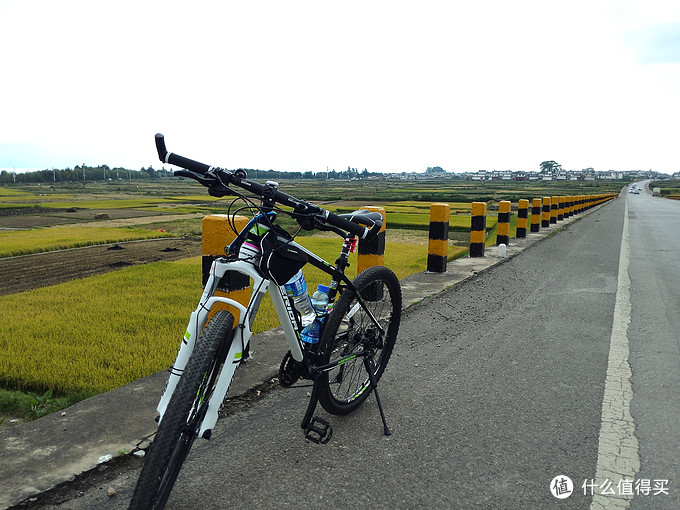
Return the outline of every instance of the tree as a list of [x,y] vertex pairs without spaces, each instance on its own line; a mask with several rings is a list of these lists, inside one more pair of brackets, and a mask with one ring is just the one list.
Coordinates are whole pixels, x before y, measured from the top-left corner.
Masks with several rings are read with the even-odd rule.
[[561,170],[561,165],[556,162],[552,160],[548,161],[543,161],[540,165],[541,173],[553,173],[553,172]]
[[426,172],[426,174],[431,174],[446,173],[446,172],[442,167],[438,166],[434,167],[427,167]]

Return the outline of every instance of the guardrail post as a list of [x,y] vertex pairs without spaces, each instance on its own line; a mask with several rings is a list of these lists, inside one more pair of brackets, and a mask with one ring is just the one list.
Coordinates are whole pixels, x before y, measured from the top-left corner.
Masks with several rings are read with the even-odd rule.
[[573,196],[568,196],[566,197],[565,210],[565,215],[564,213],[565,218],[569,218],[572,216],[573,202]]
[[552,196],[551,199],[550,219],[549,222],[551,224],[556,224],[557,222],[557,215],[559,198],[556,196]]
[[[206,284],[213,261],[218,257],[225,255],[225,249],[236,237],[229,223],[229,215],[223,214],[212,214],[204,217],[202,221],[202,286]],[[228,270],[218,283],[215,295],[233,299],[247,307],[250,296],[250,281],[248,276]],[[235,308],[222,303],[218,303],[211,309],[210,316],[219,310],[229,310],[234,316],[236,324],[239,320],[239,311]],[[234,221],[238,230],[243,229],[249,221],[247,217],[241,216],[234,216]]]
[[511,205],[511,201],[500,201],[498,207],[497,232],[496,241],[496,245],[504,244],[508,247],[509,243],[510,217]]
[[526,238],[527,233],[528,211],[529,201],[525,199],[520,199],[518,203],[518,209],[516,233],[516,238]]
[[383,224],[376,237],[370,240],[359,240],[358,246],[357,267],[357,275],[366,269],[373,266],[384,266],[384,262],[386,223],[386,213],[384,207],[364,206],[362,209],[381,213],[383,220]]
[[543,197],[542,204],[542,213],[541,228],[548,228],[550,225],[551,201],[551,197]]
[[430,207],[430,216],[427,267],[427,271],[441,273],[446,272],[447,266],[449,224],[450,214],[450,205],[445,203],[433,203]]
[[531,224],[530,231],[533,233],[540,232],[540,226],[541,216],[542,200],[539,198],[533,198],[532,201],[532,205]]
[[559,196],[558,201],[557,217],[557,221],[563,221],[565,216],[564,214],[565,212],[565,197],[563,196]]
[[473,202],[471,209],[471,223],[470,246],[470,257],[483,257],[485,252],[486,230],[486,213],[487,205],[483,202]]

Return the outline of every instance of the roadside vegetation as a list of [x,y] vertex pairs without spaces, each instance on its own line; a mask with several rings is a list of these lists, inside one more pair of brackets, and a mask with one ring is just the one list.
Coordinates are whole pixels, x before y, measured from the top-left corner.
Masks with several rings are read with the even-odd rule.
[[649,188],[650,190],[656,187],[660,187],[660,196],[675,199],[680,199],[680,180],[674,179],[670,180],[655,181],[649,184]]

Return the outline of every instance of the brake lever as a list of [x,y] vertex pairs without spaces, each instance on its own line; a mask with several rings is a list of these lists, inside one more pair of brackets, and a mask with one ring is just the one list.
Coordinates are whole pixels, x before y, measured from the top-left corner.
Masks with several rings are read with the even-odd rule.
[[208,187],[208,191],[211,196],[220,197],[235,194],[233,190],[229,188],[228,184],[225,184],[223,179],[220,175],[221,172],[224,172],[228,177],[229,172],[220,168],[216,168],[209,170],[205,175],[211,177],[211,182]]
[[172,175],[182,177],[187,177],[197,181],[204,186],[209,187],[212,182],[213,182],[214,178],[207,178],[203,175],[189,170],[178,170]]
[[208,188],[209,195],[217,197],[221,197],[233,194],[233,190],[227,186],[223,184],[217,176],[211,173],[201,174],[187,170],[179,170],[174,172],[174,176],[187,177],[195,180],[204,186]]
[[326,223],[322,221],[319,217],[315,215],[312,220],[315,229],[322,231],[329,231],[333,232],[342,237],[346,237],[347,233],[343,230],[338,227],[333,226]]

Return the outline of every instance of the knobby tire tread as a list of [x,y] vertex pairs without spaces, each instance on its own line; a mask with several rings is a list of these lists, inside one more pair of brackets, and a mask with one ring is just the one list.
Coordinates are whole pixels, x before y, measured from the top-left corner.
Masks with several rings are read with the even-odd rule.
[[[158,493],[163,476],[169,468],[168,463],[186,425],[189,416],[206,373],[214,367],[215,357],[222,342],[226,341],[230,344],[233,339],[233,325],[234,319],[231,313],[219,310],[208,323],[201,334],[172,396],[159,426],[143,467],[129,507],[131,510],[162,509],[166,504],[157,505]],[[219,352],[225,355],[230,347],[225,344]],[[188,448],[184,456],[179,461],[178,472],[188,453]],[[167,493],[171,491],[175,480],[171,480]],[[216,369],[218,370],[221,363],[218,359]]]

